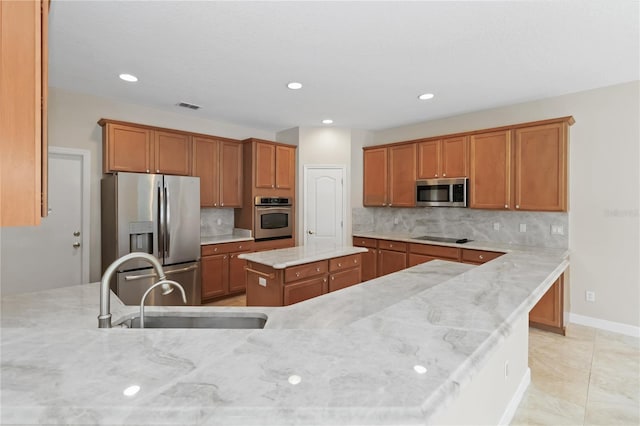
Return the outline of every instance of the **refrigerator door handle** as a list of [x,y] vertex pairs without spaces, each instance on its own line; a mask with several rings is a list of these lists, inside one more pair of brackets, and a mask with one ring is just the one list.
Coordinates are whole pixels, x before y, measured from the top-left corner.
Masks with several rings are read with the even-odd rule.
[[165,182],[164,190],[165,192],[165,203],[164,203],[166,211],[165,212],[165,258],[170,257],[170,222],[170,195],[168,187]]
[[158,185],[157,189],[158,199],[158,218],[159,216],[158,225],[158,250],[159,252],[158,257],[162,260],[165,254],[165,234],[164,229],[165,223],[164,200],[164,196],[161,185]]

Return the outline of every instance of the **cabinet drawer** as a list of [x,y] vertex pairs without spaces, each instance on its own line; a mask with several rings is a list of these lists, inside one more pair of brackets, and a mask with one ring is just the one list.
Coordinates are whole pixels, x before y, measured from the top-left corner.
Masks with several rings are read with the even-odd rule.
[[455,247],[440,246],[436,245],[420,244],[415,244],[411,243],[409,252],[412,253],[424,255],[439,258],[455,260],[457,261],[459,258],[459,253],[460,249]]
[[289,282],[303,279],[317,275],[326,274],[328,270],[328,261],[320,261],[318,262],[311,263],[290,267],[285,269],[285,282]]
[[329,279],[329,292],[338,290],[357,284],[361,282],[361,269],[358,267],[338,272],[332,273]]
[[402,252],[406,252],[407,246],[407,244],[403,242],[394,241],[380,240],[378,242],[378,248],[381,249],[396,251]]
[[377,240],[372,238],[357,237],[353,237],[353,246],[361,247],[376,248],[377,248]]
[[480,264],[487,262],[503,255],[504,253],[488,251],[477,250],[467,249],[462,249],[462,253],[461,260],[464,262]]
[[329,259],[329,271],[331,272],[338,271],[355,267],[360,267],[361,263],[361,254],[353,254],[355,255],[350,255],[337,258]]
[[327,277],[318,277],[307,280],[285,285],[283,292],[283,305],[289,305],[313,298],[321,295],[327,293]]
[[241,242],[237,242],[216,244],[212,244],[206,245],[201,247],[201,252],[202,256],[212,255],[216,254],[237,252],[244,251],[252,251],[254,242],[252,241],[243,241]]

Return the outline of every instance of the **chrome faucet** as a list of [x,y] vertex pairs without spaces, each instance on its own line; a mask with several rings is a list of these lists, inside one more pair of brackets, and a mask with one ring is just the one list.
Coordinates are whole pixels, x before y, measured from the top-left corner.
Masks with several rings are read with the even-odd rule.
[[[169,286],[174,286],[178,288],[181,292],[183,303],[187,304],[186,296],[184,288],[178,283],[174,281],[170,280],[161,280],[156,283],[150,287],[146,291],[142,297],[140,305],[140,328],[144,328],[144,306],[145,300],[147,296],[154,288],[158,286],[162,286],[164,290],[163,295],[169,294],[174,289]],[[166,288],[170,288],[169,292]]]
[[[147,260],[154,268],[159,277],[159,282],[165,281],[166,277],[161,265],[157,258],[147,253],[141,252],[134,252],[123,256],[113,262],[106,270],[101,280],[100,289],[100,311],[98,328],[111,328],[110,297],[110,281],[117,268],[124,263],[133,259],[140,259]],[[169,284],[163,283],[163,294],[168,294],[174,290]]]

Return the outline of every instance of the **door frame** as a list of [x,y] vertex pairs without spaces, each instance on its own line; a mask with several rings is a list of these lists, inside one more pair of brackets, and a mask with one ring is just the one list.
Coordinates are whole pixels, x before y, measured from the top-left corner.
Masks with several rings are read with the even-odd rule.
[[311,164],[303,166],[303,193],[302,216],[302,227],[301,231],[304,235],[303,240],[303,245],[306,245],[307,241],[307,221],[306,210],[308,203],[306,186],[308,182],[308,176],[309,170],[324,170],[329,169],[342,171],[342,233],[342,244],[347,246],[347,192],[345,189],[348,183],[347,169],[346,165],[326,164]]
[[[53,146],[48,146],[48,156],[54,155],[58,156],[75,157],[79,158],[81,162],[82,173],[81,192],[82,199],[81,202],[81,218],[82,222],[81,237],[82,263],[81,261],[81,282],[84,284],[89,283],[90,255],[90,161],[90,150]],[[51,182],[50,178],[47,182]]]

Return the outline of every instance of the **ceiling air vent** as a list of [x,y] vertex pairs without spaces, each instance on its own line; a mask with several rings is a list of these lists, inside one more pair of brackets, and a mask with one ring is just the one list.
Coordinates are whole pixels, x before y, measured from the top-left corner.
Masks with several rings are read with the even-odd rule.
[[181,107],[188,108],[188,109],[197,110],[201,108],[201,106],[185,102],[179,102],[177,105]]

